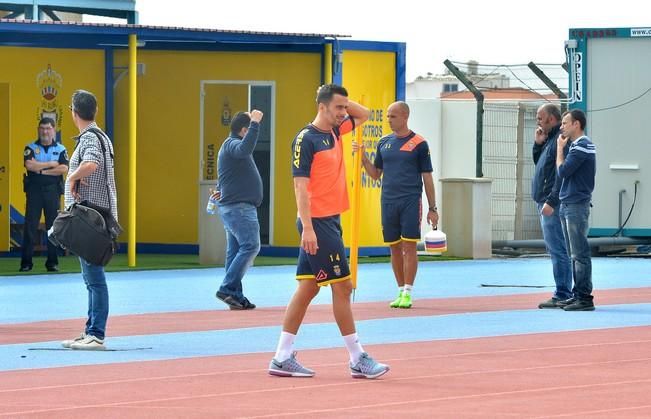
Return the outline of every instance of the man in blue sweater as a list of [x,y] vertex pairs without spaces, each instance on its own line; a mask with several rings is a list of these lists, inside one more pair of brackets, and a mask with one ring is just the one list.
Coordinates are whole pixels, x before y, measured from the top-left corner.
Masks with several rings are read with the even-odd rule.
[[[586,122],[586,115],[581,111],[576,109],[564,113],[561,125],[562,134],[558,137],[556,162],[558,174],[562,181],[560,192],[561,208],[561,218],[566,243],[570,250],[574,280],[573,297],[560,303],[564,311],[594,311],[594,306],[592,292],[592,276],[590,247],[587,239],[588,233],[591,198],[595,183],[596,167],[596,152],[594,144],[584,133]],[[568,142],[571,142],[567,158],[562,151]]]
[[[561,114],[557,106],[550,102],[539,107],[537,111],[537,122],[538,126],[535,132],[534,143],[532,153],[535,169],[532,181],[532,198],[536,203],[540,219],[541,227],[546,248],[551,258],[553,274],[556,287],[554,293],[550,299],[539,304],[539,309],[549,309],[560,308],[559,303],[572,297],[572,271],[570,259],[563,234],[563,230],[559,213],[560,200],[559,195],[561,180],[557,175],[556,161],[557,147],[557,139],[560,134]],[[565,152],[567,155],[567,146]]]
[[218,168],[219,190],[216,194],[219,199],[218,210],[226,231],[227,242],[224,279],[216,296],[233,310],[242,310],[253,309],[257,307],[243,295],[242,278],[260,250],[260,231],[257,210],[263,200],[263,186],[261,177],[253,158],[253,151],[257,143],[260,123],[264,113],[256,109],[250,112],[239,112],[233,117],[230,127],[232,132],[222,145],[218,154]]

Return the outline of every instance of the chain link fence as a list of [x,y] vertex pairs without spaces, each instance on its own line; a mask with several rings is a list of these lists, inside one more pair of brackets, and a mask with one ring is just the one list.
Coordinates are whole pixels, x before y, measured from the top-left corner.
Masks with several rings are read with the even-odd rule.
[[540,103],[513,103],[485,103],[484,110],[483,164],[484,177],[493,179],[492,194],[493,240],[515,240],[538,239],[542,237],[536,205],[531,198],[531,184],[534,171],[532,152],[534,133],[536,126],[536,111]]

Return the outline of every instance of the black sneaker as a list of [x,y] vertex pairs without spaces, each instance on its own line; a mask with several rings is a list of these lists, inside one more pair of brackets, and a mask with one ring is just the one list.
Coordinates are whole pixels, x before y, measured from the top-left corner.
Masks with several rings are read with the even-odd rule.
[[571,304],[567,305],[563,307],[563,310],[568,311],[594,311],[595,307],[592,301],[588,300],[577,300]]
[[578,300],[577,299],[573,297],[568,299],[558,301],[557,303],[560,308],[564,308],[566,306],[574,303]]
[[245,309],[243,304],[235,299],[234,297],[220,292],[219,291],[216,293],[216,297],[223,302],[228,305],[231,310],[243,310]]
[[30,265],[20,266],[19,272],[28,272],[32,270],[32,266]]
[[51,266],[47,266],[46,269],[49,272],[58,272],[59,270],[58,265],[53,265]]
[[552,298],[539,304],[538,307],[540,309],[551,309],[562,308],[559,304],[561,300],[557,298],[553,297]]
[[242,300],[243,309],[248,310],[255,309],[256,307],[256,305],[252,303],[247,299],[249,298],[244,297],[243,302]]

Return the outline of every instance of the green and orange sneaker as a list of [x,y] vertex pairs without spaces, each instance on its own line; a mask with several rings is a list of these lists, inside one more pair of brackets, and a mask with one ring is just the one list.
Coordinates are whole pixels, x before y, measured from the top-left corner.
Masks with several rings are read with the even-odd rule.
[[398,308],[400,304],[402,297],[402,291],[400,291],[396,299],[390,303],[390,307],[393,308]]

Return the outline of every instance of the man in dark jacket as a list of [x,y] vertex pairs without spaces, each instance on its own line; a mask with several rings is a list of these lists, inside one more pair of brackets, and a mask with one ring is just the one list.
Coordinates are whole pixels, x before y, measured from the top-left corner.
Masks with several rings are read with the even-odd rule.
[[540,221],[546,248],[551,258],[556,290],[550,299],[539,304],[539,308],[561,308],[559,303],[572,297],[572,268],[563,232],[559,211],[560,202],[559,198],[560,180],[557,176],[556,164],[557,146],[557,139],[560,133],[561,116],[558,107],[553,104],[549,103],[540,107],[537,112],[537,120],[538,126],[535,132],[535,139],[533,147],[533,160],[535,164],[535,171],[532,183],[532,198],[536,202],[540,217]]
[[233,310],[244,310],[256,308],[243,294],[242,279],[247,270],[252,264],[260,249],[260,237],[257,210],[263,200],[263,189],[262,180],[253,158],[253,152],[258,140],[259,126],[263,116],[262,111],[254,110],[249,112],[238,112],[231,121],[231,133],[221,146],[218,157],[219,192],[215,193],[219,198],[218,208],[227,236],[227,243],[225,269],[225,276],[216,296]]

